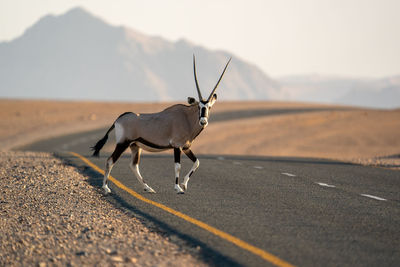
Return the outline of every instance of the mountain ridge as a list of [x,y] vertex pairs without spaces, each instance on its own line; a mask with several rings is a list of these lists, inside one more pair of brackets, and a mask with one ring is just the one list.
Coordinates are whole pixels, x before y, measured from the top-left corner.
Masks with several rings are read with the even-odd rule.
[[193,76],[192,55],[196,54],[199,83],[204,95],[209,93],[217,81],[228,58],[233,56],[233,60],[227,71],[218,91],[224,100],[245,100],[256,99],[263,100],[270,99],[279,89],[279,85],[266,75],[257,66],[245,62],[227,51],[212,51],[182,39],[172,42],[158,36],[150,36],[124,26],[112,26],[81,8],[74,8],[60,16],[46,15],[26,30],[23,35],[11,41],[0,43],[0,81],[0,94],[4,97],[27,97],[34,98],[133,101],[159,101],[184,100],[188,96],[196,95]]

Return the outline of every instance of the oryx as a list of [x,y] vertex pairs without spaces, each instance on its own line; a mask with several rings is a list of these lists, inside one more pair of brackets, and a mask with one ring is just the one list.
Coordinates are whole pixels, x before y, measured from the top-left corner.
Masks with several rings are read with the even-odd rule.
[[[132,154],[132,159],[130,167],[146,192],[156,193],[145,181],[142,177],[139,171],[139,162],[142,149],[152,152],[165,151],[163,150],[174,149],[175,171],[175,191],[180,194],[187,190],[187,185],[190,177],[199,166],[199,161],[193,153],[190,148],[193,141],[208,124],[209,111],[217,99],[215,92],[220,82],[231,59],[227,63],[220,77],[211,93],[207,99],[203,98],[197,81],[195,57],[193,54],[193,63],[194,77],[198,95],[199,101],[192,97],[188,97],[188,101],[189,105],[177,104],[167,108],[159,113],[145,114],[138,114],[130,112],[126,112],[118,117],[102,139],[98,141],[92,149],[94,150],[93,156],[98,156],[100,151],[108,139],[108,135],[115,127],[116,146],[111,156],[107,159],[105,172],[102,187],[107,195],[111,191],[108,186],[108,178],[112,168],[115,163],[126,149],[130,147]],[[193,161],[193,165],[191,169],[184,178],[183,183],[179,184],[179,176],[181,168],[180,159],[182,150],[189,159]]]

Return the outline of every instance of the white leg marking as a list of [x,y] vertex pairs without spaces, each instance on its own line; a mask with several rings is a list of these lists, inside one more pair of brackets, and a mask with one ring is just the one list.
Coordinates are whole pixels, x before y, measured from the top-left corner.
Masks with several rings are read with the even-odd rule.
[[366,197],[371,198],[377,200],[383,201],[387,201],[388,200],[380,197],[379,197],[367,194],[362,194],[360,195]]
[[138,164],[133,165],[131,162],[130,166],[136,177],[142,185],[144,189],[144,191],[151,193],[156,193],[156,191],[154,190],[149,186],[145,182],[144,184],[143,179],[140,173]]
[[175,172],[176,182],[174,188],[175,192],[179,194],[183,194],[184,192],[184,191],[179,185],[179,179],[181,167],[181,164],[177,162],[175,164]]
[[181,168],[181,164],[179,163],[175,163],[175,173],[176,177],[179,177],[179,175]]
[[181,185],[182,189],[186,191],[187,189],[187,185],[190,178],[192,174],[196,171],[200,164],[200,161],[197,159],[193,165],[191,169],[186,175],[184,178],[184,180],[182,184]]
[[102,187],[105,192],[105,194],[107,194],[111,193],[111,191],[108,186],[107,184],[108,182],[108,178],[110,174],[111,170],[113,166],[113,162],[111,157],[110,159],[107,160],[106,165],[106,169],[104,175],[103,181],[103,185]]

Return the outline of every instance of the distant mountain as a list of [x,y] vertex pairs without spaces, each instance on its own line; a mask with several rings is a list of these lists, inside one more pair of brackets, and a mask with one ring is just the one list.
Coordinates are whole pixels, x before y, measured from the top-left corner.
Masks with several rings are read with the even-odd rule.
[[381,79],[345,78],[341,77],[314,75],[302,75],[297,76],[289,76],[278,79],[281,89],[279,99],[312,102],[319,102],[332,103],[377,108],[396,108],[400,107],[400,75]]
[[336,102],[344,104],[362,106],[372,107],[377,108],[400,108],[400,75],[392,77],[381,79],[374,80],[359,84],[355,86],[348,92],[343,96],[339,97]]
[[279,85],[254,65],[247,63],[235,56],[223,51],[212,51],[183,40],[171,42],[159,37],[148,36],[128,28],[111,26],[81,8],[75,8],[60,16],[47,15],[31,27],[20,37],[9,42],[0,43],[0,97],[22,98],[73,99],[98,100],[148,101],[184,100],[188,96],[196,96],[196,91],[193,77],[192,54],[196,54],[199,83],[204,95],[208,94],[214,86],[230,56],[234,57],[218,91],[220,98],[224,100],[246,100],[253,99],[262,100],[274,98],[279,92]]

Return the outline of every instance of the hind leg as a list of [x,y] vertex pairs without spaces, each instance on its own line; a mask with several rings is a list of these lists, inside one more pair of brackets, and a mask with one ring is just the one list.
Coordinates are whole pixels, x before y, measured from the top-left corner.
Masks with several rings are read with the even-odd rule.
[[156,191],[151,188],[145,181],[141,175],[139,169],[140,156],[141,152],[141,148],[139,147],[135,144],[131,144],[130,147],[132,154],[132,160],[130,164],[130,167],[136,177],[142,185],[144,189],[144,191],[151,193],[156,193]]
[[106,195],[107,194],[112,193],[108,186],[108,178],[110,174],[112,168],[121,155],[126,149],[129,145],[129,143],[125,142],[124,143],[120,143],[116,145],[115,149],[111,156],[107,159],[106,164],[106,166],[103,180],[103,184],[102,188],[104,189]]

